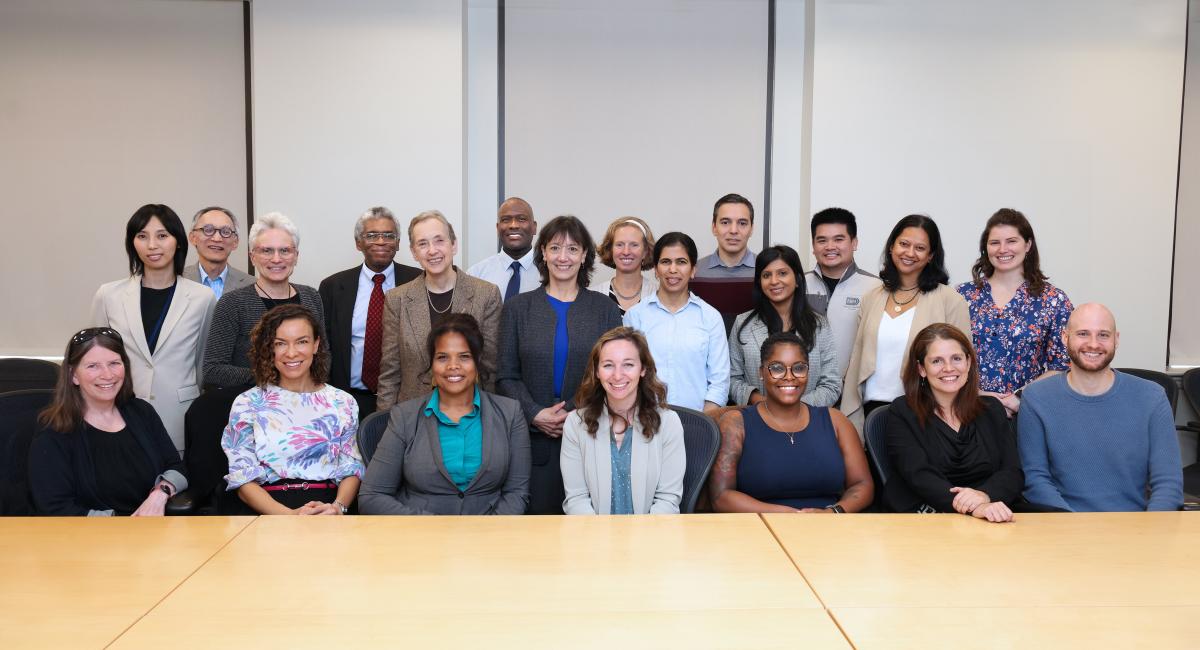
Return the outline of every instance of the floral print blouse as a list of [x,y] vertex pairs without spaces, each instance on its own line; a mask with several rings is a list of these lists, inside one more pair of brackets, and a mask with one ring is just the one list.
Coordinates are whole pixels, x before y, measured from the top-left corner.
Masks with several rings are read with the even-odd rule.
[[363,477],[364,467],[356,443],[358,419],[357,405],[353,397],[341,390],[327,384],[316,392],[298,393],[273,385],[252,388],[238,396],[232,407],[229,423],[223,434],[221,444],[229,460],[228,489],[233,490],[250,482],[269,484],[283,479],[332,480],[339,482],[349,476]]
[[995,305],[989,281],[985,279],[978,288],[973,282],[963,283],[956,288],[968,303],[974,344],[979,360],[980,389],[991,392],[1009,393],[1022,388],[1046,371],[1067,369],[1069,361],[1061,335],[1074,306],[1063,291],[1045,282],[1041,296],[1029,295],[1027,282],[1022,284],[1008,304],[1002,310]]

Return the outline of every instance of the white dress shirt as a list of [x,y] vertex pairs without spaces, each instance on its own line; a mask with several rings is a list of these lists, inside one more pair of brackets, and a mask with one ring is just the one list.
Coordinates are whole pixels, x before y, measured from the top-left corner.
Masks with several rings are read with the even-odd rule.
[[[467,274],[495,284],[499,289],[503,301],[507,287],[512,275],[511,263],[515,260],[502,251],[473,265],[467,270]],[[538,288],[541,283],[540,274],[534,264],[534,249],[532,248],[524,256],[517,260],[521,266],[520,284],[518,292],[523,293]]]
[[[363,390],[369,390],[362,381],[362,369],[365,344],[365,331],[370,299],[374,286],[373,278],[376,273],[363,264],[359,278],[352,319],[351,338],[350,385],[355,388]],[[382,273],[385,277],[381,288],[384,293],[395,286],[395,267],[390,263]]]

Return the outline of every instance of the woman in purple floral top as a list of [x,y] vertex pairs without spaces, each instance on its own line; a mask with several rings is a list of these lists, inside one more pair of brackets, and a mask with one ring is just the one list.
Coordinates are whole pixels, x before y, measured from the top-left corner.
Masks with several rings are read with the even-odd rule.
[[235,490],[244,507],[239,513],[318,515],[344,515],[357,494],[364,469],[356,444],[357,404],[352,396],[328,384],[329,350],[318,335],[320,328],[315,316],[304,306],[288,304],[273,308],[264,315],[252,333],[250,357],[257,386],[241,394],[235,401],[221,442],[229,461],[228,490]]
[[1074,307],[1066,294],[1049,283],[1041,270],[1038,251],[1031,225],[1022,212],[1004,207],[988,220],[980,240],[980,256],[972,268],[973,281],[959,285],[956,289],[968,302],[974,344],[979,357],[980,388],[983,394],[994,396],[1002,402],[1010,416],[1020,408],[1019,391],[1034,380],[1067,369],[1068,360],[1061,333]]

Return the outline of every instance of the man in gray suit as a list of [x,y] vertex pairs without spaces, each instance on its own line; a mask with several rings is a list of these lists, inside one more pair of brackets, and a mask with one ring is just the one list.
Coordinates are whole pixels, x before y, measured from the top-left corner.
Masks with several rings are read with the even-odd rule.
[[195,214],[189,238],[190,243],[197,251],[199,258],[198,263],[185,268],[184,277],[210,287],[218,300],[225,291],[231,291],[254,283],[253,277],[229,265],[228,258],[238,245],[237,220],[230,211],[222,207],[212,206],[201,209]]

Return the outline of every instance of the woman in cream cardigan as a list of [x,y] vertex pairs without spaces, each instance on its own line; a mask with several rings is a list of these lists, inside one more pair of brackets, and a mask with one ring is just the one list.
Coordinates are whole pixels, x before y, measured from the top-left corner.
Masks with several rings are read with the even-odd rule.
[[862,439],[866,415],[875,408],[888,403],[905,393],[901,377],[903,362],[915,335],[931,323],[944,322],[957,327],[969,336],[971,329],[967,303],[948,283],[948,275],[944,266],[945,256],[938,227],[929,216],[913,214],[902,218],[891,231],[884,250],[880,275],[882,285],[864,294],[859,313],[859,324],[845,378],[841,409],[854,424]]
[[565,421],[560,463],[565,491],[564,510],[567,514],[679,514],[686,461],[682,425],[677,414],[665,406],[666,389],[656,376],[655,366],[645,339],[638,331],[628,327],[617,327],[603,334],[591,351],[580,388],[575,397],[577,408]]

